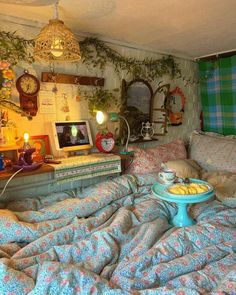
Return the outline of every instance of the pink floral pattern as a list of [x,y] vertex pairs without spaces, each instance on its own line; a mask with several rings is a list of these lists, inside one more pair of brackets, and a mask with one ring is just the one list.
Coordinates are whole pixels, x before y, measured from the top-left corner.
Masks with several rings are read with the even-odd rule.
[[147,173],[159,172],[161,169],[161,164],[170,160],[185,159],[187,158],[187,154],[184,142],[180,138],[169,143],[161,145],[151,148],[143,149],[136,147],[129,148],[135,152],[133,164],[126,170],[126,173],[146,174]]
[[191,214],[197,221],[196,225],[183,228],[173,228],[169,222],[177,212],[174,204],[162,201],[151,194],[151,187],[159,178],[155,173],[146,175],[126,175],[85,188],[72,198],[66,193],[57,193],[32,199],[25,199],[7,204],[4,213],[0,214],[0,230],[1,234],[0,245],[0,295],[34,295],[109,294],[156,294],[160,295],[175,294],[189,295],[200,294],[235,294],[236,286],[236,253],[235,249],[236,231],[236,199],[233,200],[232,207],[228,207],[217,200],[196,204],[191,207]]

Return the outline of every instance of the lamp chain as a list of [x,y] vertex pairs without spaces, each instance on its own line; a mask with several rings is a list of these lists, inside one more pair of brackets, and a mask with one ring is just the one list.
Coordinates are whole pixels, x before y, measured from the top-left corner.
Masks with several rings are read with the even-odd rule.
[[57,0],[54,5],[54,19],[58,19],[59,15],[58,14],[58,10],[59,0]]

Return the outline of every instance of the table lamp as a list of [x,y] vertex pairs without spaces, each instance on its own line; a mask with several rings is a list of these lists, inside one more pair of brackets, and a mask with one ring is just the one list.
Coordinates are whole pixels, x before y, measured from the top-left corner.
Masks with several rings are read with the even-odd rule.
[[100,111],[97,111],[96,116],[96,120],[98,124],[102,124],[106,122],[107,121],[116,122],[120,119],[124,121],[126,123],[127,129],[127,138],[125,146],[125,149],[122,151],[120,151],[120,154],[130,154],[133,152],[129,152],[128,149],[128,145],[130,137],[130,127],[128,123],[128,122],[125,117],[116,112],[110,112],[108,113]]
[[28,133],[24,133],[23,137],[24,139],[23,147],[18,149],[19,155],[18,164],[23,166],[26,165],[32,165],[33,162],[32,158],[32,154],[34,153],[36,149],[31,147],[29,143],[29,135]]

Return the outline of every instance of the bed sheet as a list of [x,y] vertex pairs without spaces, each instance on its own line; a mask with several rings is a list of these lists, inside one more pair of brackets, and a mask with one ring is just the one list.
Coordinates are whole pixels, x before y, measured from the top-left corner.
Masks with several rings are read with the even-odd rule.
[[157,181],[157,175],[125,175],[110,181],[87,188],[77,194],[69,192],[57,193],[32,199],[10,202],[0,213],[0,294],[5,295],[88,294],[176,294],[180,295],[203,294],[236,294],[236,201],[229,207],[217,200],[191,206],[191,213],[197,221],[196,225],[183,228],[172,227],[168,222],[176,213],[176,205],[156,199],[151,192],[151,185]]

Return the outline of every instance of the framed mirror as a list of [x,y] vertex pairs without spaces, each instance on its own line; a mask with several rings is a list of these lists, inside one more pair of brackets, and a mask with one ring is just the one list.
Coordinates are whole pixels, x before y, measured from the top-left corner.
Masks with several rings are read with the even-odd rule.
[[122,94],[124,103],[122,112],[128,122],[130,126],[130,133],[131,131],[130,142],[135,141],[141,139],[141,130],[143,122],[151,122],[151,113],[152,101],[153,91],[151,85],[146,81],[142,79],[136,79],[130,82],[122,81]]

